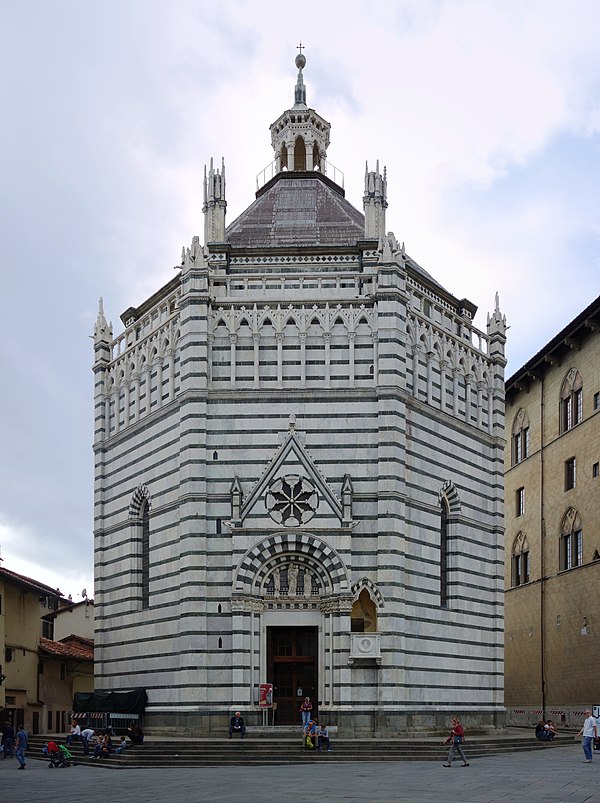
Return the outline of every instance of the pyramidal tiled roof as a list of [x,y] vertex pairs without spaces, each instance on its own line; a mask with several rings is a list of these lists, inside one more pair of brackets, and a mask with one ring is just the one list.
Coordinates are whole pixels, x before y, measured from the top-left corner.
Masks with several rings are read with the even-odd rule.
[[343,191],[319,173],[282,172],[268,185],[260,191],[255,201],[235,220],[226,228],[225,241],[236,247],[247,247],[251,248],[297,246],[355,246],[358,240],[364,239],[364,216],[344,198]]

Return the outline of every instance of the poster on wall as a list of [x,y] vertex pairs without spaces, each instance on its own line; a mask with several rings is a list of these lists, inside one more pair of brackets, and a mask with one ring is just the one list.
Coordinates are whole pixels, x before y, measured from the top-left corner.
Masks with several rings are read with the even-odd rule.
[[259,707],[264,708],[272,708],[273,704],[273,684],[268,683],[264,683],[259,685]]

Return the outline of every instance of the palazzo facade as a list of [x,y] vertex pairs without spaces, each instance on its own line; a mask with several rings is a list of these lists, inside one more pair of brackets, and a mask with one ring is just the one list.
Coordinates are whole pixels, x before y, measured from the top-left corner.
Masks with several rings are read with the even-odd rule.
[[506,608],[506,705],[509,724],[532,725],[542,717],[553,719],[560,725],[578,728],[587,706],[600,707],[600,685],[598,681],[600,643],[596,637],[600,613],[598,590],[600,571],[600,297],[596,299],[506,381],[507,419],[510,434],[505,453],[506,511],[506,560],[505,564]]
[[299,722],[300,697],[310,695],[321,719],[345,732],[392,733],[446,726],[449,714],[460,713],[469,724],[495,728],[503,723],[503,486],[505,321],[497,302],[483,332],[474,327],[475,305],[450,294],[406,253],[403,245],[386,232],[387,177],[377,169],[365,171],[364,215],[346,201],[341,174],[327,162],[330,124],[307,104],[300,54],[294,105],[270,126],[274,160],[251,205],[226,228],[225,168],[211,165],[204,182],[204,243],[197,237],[183,250],[179,274],[140,306],[122,314],[123,330],[115,338],[101,306],[95,329],[95,530],[96,690],[146,688],[149,700],[145,727],[221,734],[231,710],[241,709],[250,725],[261,722],[259,683],[272,683],[276,725]]

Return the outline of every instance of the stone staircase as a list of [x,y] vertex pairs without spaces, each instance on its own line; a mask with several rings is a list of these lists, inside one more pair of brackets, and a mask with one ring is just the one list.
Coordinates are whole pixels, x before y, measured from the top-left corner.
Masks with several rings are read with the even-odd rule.
[[[441,745],[441,736],[416,736],[412,738],[337,738],[332,735],[333,752],[302,749],[301,731],[277,733],[276,738],[270,735],[249,732],[245,738],[181,739],[169,736],[162,740],[150,737],[141,745],[128,748],[119,755],[114,753],[107,759],[94,759],[82,756],[81,744],[76,744],[72,750],[78,762],[109,768],[236,766],[270,766],[321,762],[394,761],[444,761],[449,747]],[[573,734],[560,734],[550,743],[536,741],[530,729],[520,732],[516,728],[499,735],[469,735],[464,747],[469,760],[517,751],[546,750],[574,744]],[[28,759],[47,760],[40,750],[51,736],[32,736],[29,741]]]

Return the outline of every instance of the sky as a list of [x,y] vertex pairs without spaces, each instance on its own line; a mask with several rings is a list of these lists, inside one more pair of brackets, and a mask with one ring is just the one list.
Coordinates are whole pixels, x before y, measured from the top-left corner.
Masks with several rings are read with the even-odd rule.
[[202,175],[207,160],[225,158],[229,223],[253,201],[257,174],[273,160],[268,125],[293,104],[298,42],[305,44],[307,102],[332,124],[328,160],[345,174],[346,198],[361,210],[365,163],[388,167],[388,225],[412,257],[458,298],[467,297],[480,308],[474,322],[483,331],[497,291],[508,322],[508,377],[600,294],[600,4],[595,0],[336,0],[288,4],[253,0],[102,0],[0,0],[0,279],[0,361],[0,553],[3,567],[30,576],[78,599],[83,589],[93,596],[92,335],[100,295],[116,336],[121,330],[120,313],[139,304],[173,277],[183,246],[202,233]]

